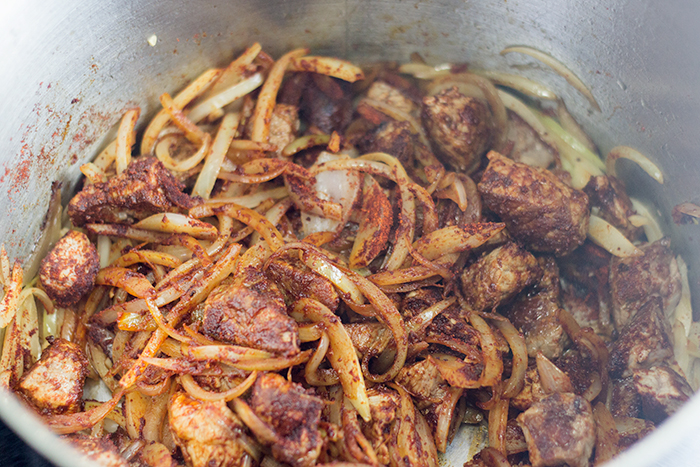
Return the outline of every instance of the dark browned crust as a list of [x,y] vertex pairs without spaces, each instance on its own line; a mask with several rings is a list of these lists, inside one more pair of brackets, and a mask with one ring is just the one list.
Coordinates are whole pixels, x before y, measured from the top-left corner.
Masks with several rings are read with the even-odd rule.
[[[77,412],[81,410],[84,381],[89,371],[88,360],[78,345],[61,338],[57,338],[42,352],[42,356],[23,376],[17,384],[17,391],[43,415],[57,415]],[[57,401],[55,397],[57,391],[63,400]],[[66,372],[66,368],[70,369],[72,373]]]
[[612,381],[612,392],[610,408],[611,414],[615,417],[621,417],[642,418],[642,410],[641,399],[635,387],[633,377],[629,377]]
[[74,434],[61,437],[72,446],[98,465],[105,467],[127,467],[131,465],[122,458],[117,448],[112,441],[105,437],[94,437],[81,434]]
[[203,325],[203,332],[208,335],[218,340],[238,345],[246,346],[283,355],[292,355],[299,352],[298,328],[296,322],[288,316],[284,307],[259,292],[245,286],[231,285],[217,288],[210,294],[205,303]]
[[249,401],[250,406],[262,420],[273,428],[277,436],[277,442],[272,445],[272,453],[277,460],[288,463],[296,467],[309,467],[314,464],[319,454],[323,441],[319,433],[319,425],[324,404],[323,400],[315,396],[311,390],[307,391],[299,385],[288,381],[280,375],[272,373],[268,373],[259,377],[253,387]]
[[602,176],[591,177],[588,183],[583,189],[589,198],[591,206],[599,208],[598,215],[613,225],[625,234],[626,237],[631,240],[637,240],[643,232],[642,227],[636,227],[629,222],[629,217],[635,213],[630,200],[623,184],[620,180],[613,176]]
[[677,411],[693,395],[693,391],[686,380],[672,369],[666,366],[658,366],[652,368],[635,370],[633,376],[634,386],[640,397],[644,417],[658,424]]
[[491,113],[486,104],[477,99],[465,96],[458,91],[456,86],[442,91],[437,95],[424,98],[421,115],[423,124],[438,156],[445,163],[464,172],[471,172],[480,162],[481,157],[490,146],[493,135],[493,126]]
[[311,298],[320,302],[332,310],[336,310],[339,304],[339,297],[332,283],[325,278],[308,269],[298,261],[292,261],[293,264],[279,260],[275,260],[269,264],[266,273],[269,278],[284,289],[291,296],[292,302],[302,298]]
[[71,231],[58,241],[41,263],[39,274],[42,285],[48,295],[58,306],[67,307],[75,304],[87,293],[92,290],[95,278],[99,270],[99,256],[95,247],[84,233],[76,231]]
[[411,125],[407,122],[390,121],[382,124],[373,131],[369,132],[365,136],[359,143],[359,147],[362,153],[383,152],[391,155],[395,157],[401,162],[404,167],[411,167],[413,162],[414,146],[414,138],[411,132]]
[[534,256],[511,241],[483,256],[461,274],[462,291],[468,303],[476,310],[490,310],[516,295],[520,291],[536,282],[542,275],[542,270]]
[[183,192],[184,186],[163,165],[159,160],[152,156],[142,156],[134,160],[123,173],[104,183],[97,183],[87,186],[71,200],[68,206],[68,213],[74,225],[79,226],[89,223],[131,223],[136,219],[141,219],[153,214],[170,211],[176,208],[189,209],[194,205],[194,200]]
[[588,198],[585,193],[571,188],[565,184],[550,171],[514,162],[493,151],[487,155],[490,161],[478,185],[484,204],[505,222],[509,232],[527,248],[533,251],[553,253],[556,257],[566,255],[583,243],[586,237],[590,212]]
[[532,405],[528,410],[517,417],[518,422],[522,429],[527,440],[532,467],[552,466],[566,463],[571,467],[580,467],[589,466],[588,461],[595,443],[596,427],[590,404],[583,398],[574,394],[556,393]]
[[620,333],[619,338],[613,342],[610,352],[608,370],[612,377],[628,376],[632,370],[649,367],[661,363],[667,358],[673,356],[673,349],[670,337],[670,330],[661,308],[661,299],[657,296],[652,296],[640,309],[628,324]]

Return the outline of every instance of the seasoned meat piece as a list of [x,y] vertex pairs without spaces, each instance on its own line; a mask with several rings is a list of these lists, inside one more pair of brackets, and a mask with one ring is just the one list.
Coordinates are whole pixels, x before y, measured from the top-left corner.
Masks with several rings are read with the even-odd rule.
[[322,439],[319,433],[319,425],[321,413],[324,405],[323,400],[313,395],[312,391],[307,392],[299,385],[288,381],[280,375],[272,373],[266,373],[258,378],[253,387],[249,402],[250,406],[263,421],[273,428],[277,437],[277,442],[272,445],[272,453],[278,461],[285,462],[295,467],[308,467],[314,465],[320,453],[322,445]]
[[153,214],[170,211],[177,207],[187,209],[193,206],[194,200],[182,192],[184,187],[163,165],[159,160],[152,156],[143,156],[133,160],[123,173],[111,179],[107,182],[88,185],[71,200],[68,206],[68,213],[73,224],[78,227],[88,223],[130,223]]
[[633,377],[628,377],[618,380],[612,381],[612,393],[610,410],[613,417],[622,417],[641,418],[642,412],[641,400],[634,383]]
[[511,399],[511,406],[519,410],[524,411],[530,408],[534,403],[538,402],[547,396],[544,392],[541,385],[539,374],[535,365],[527,369],[525,377],[525,384],[521,392]]
[[597,362],[593,361],[587,353],[583,353],[573,349],[568,349],[563,355],[554,362],[566,375],[569,379],[573,387],[573,392],[579,395],[583,395],[586,390],[591,386],[593,374],[599,372],[599,367]]
[[104,437],[95,437],[79,434],[74,434],[62,437],[71,445],[89,459],[96,464],[105,467],[129,467],[130,464],[121,457],[115,445],[108,439]]
[[352,96],[346,83],[329,77],[311,73],[308,83],[304,89],[300,109],[301,116],[311,125],[328,134],[334,131],[342,132],[349,124],[352,118],[353,109],[352,102]]
[[226,466],[242,466],[244,459],[247,454],[238,439],[245,429],[244,425],[228,407],[224,401],[208,402],[198,400],[191,397],[186,393],[178,392],[171,397],[169,407],[169,425],[175,441],[180,448],[187,463],[193,467]]
[[271,262],[266,271],[267,276],[289,293],[293,300],[297,300],[306,297],[315,299],[322,303],[330,309],[335,310],[339,304],[339,297],[332,283],[325,278],[311,271],[298,261],[293,265],[283,261],[277,260]]
[[640,236],[643,231],[641,227],[636,227],[630,223],[629,217],[635,213],[630,200],[623,184],[620,180],[613,176],[608,176],[602,175],[600,176],[591,177],[588,183],[583,189],[589,198],[591,206],[599,208],[598,215],[616,227],[630,240],[635,240]]
[[230,343],[287,355],[292,355],[299,352],[298,328],[295,321],[287,315],[286,310],[278,301],[271,299],[267,295],[247,287],[235,285],[217,287],[209,296],[205,302],[203,322],[203,332],[216,339]]
[[509,233],[516,239],[520,241],[530,250],[552,253],[557,256],[566,255],[582,244],[586,237],[588,227],[589,211],[588,199],[584,192],[570,188],[549,171],[514,162],[493,151],[487,155],[490,161],[478,186],[484,204],[506,223]]
[[615,421],[620,435],[618,446],[622,450],[626,449],[641,439],[645,437],[655,429],[653,421],[636,418],[620,417],[616,417]]
[[475,310],[489,310],[496,307],[539,279],[542,275],[542,271],[538,264],[537,259],[531,254],[514,243],[510,242],[505,245],[497,248],[480,258],[462,273],[461,279],[463,292],[466,299]]
[[391,155],[397,158],[405,167],[410,167],[413,160],[414,142],[410,124],[406,122],[389,121],[382,124],[373,131],[367,134],[359,144],[360,148],[363,153],[378,152],[383,152]]
[[578,324],[582,327],[591,327],[595,333],[602,336],[610,336],[613,330],[612,324],[610,320],[610,313],[608,301],[604,297],[600,290],[591,290],[583,287],[578,284],[566,282],[562,284],[562,291],[561,299],[563,307],[573,316]]
[[43,351],[41,357],[20,380],[17,388],[20,393],[37,408],[40,413],[52,415],[78,412],[81,408],[81,403],[85,379],[88,373],[88,362],[83,352],[77,344],[59,338]]
[[589,402],[580,396],[568,393],[556,393],[532,405],[529,409],[518,416],[517,420],[526,438],[532,467],[554,466],[566,463],[570,467],[587,467],[595,442],[596,425]]
[[613,342],[610,352],[608,369],[612,377],[628,376],[634,369],[647,368],[660,363],[667,358],[673,356],[672,344],[670,338],[670,330],[661,310],[661,300],[657,297],[653,297],[648,300],[620,333],[619,338]]
[[416,108],[416,107],[411,99],[403,94],[400,90],[383,81],[374,81],[367,92],[367,97],[374,100],[388,104],[406,113],[411,114]]
[[300,123],[298,115],[298,108],[294,106],[278,103],[274,108],[270,123],[270,130],[268,142],[277,147],[277,153],[280,154],[284,148],[296,138]]
[[562,353],[567,336],[558,320],[559,300],[560,293],[559,272],[557,265],[552,257],[545,256],[537,259],[539,265],[543,273],[542,278],[534,285],[518,294],[514,301],[502,307],[499,312],[508,317],[516,328],[523,332],[529,356],[534,358],[539,350],[549,359],[554,359]]
[[447,385],[441,376],[436,366],[426,359],[402,368],[396,378],[396,382],[401,385],[415,397],[424,401],[435,403],[440,403],[445,397],[447,393]]
[[423,124],[426,129],[437,155],[447,164],[464,172],[470,172],[480,163],[481,157],[490,146],[493,130],[492,115],[487,105],[478,99],[467,97],[458,91],[456,86],[442,91],[437,95],[424,98],[421,115]]
[[517,162],[520,162],[528,165],[545,169],[554,163],[558,156],[552,148],[543,142],[534,130],[528,124],[512,111],[508,111],[509,123],[508,128],[507,139],[513,143],[513,147],[510,152],[510,158]]
[[633,372],[634,385],[640,397],[644,416],[658,424],[677,411],[693,395],[693,390],[683,377],[667,366],[659,366],[648,369],[638,369]]
[[515,420],[508,420],[505,435],[505,440],[506,450],[509,455],[527,451],[527,443],[522,430]]
[[655,242],[640,247],[644,254],[640,257],[621,258],[613,257],[610,267],[610,279],[614,321],[619,331],[631,319],[650,295],[659,295],[663,301],[662,308],[666,317],[674,309],[680,300],[681,280],[677,262],[670,248],[670,241],[666,237]]
[[399,404],[399,395],[393,390],[380,385],[376,385],[366,389],[370,407],[371,417],[371,422],[361,422],[362,431],[366,438],[371,442],[377,456],[379,463],[383,465],[389,465],[391,459],[388,447],[391,439],[391,428],[396,417],[396,410]]
[[49,296],[58,306],[67,307],[75,304],[87,293],[93,288],[95,278],[99,269],[99,256],[95,247],[84,233],[72,230],[57,242],[55,246],[42,261],[39,273],[41,282],[44,289]]

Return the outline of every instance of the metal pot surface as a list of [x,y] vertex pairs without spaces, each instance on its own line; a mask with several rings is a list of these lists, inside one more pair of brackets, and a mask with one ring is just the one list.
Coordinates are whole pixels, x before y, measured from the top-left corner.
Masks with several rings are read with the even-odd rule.
[[[222,65],[251,42],[258,40],[269,53],[278,54],[293,47],[308,46],[317,53],[336,55],[356,61],[407,60],[411,52],[419,52],[429,63],[468,62],[479,67],[519,73],[552,86],[604,152],[619,144],[631,145],[652,158],[664,172],[666,183],[660,186],[631,164],[619,163],[619,170],[632,195],[655,205],[677,250],[688,261],[696,311],[700,309],[700,237],[696,225],[674,226],[670,216],[672,207],[682,202],[700,202],[700,159],[695,155],[700,144],[700,30],[697,26],[700,3],[691,1],[575,0],[456,0],[385,0],[269,1],[165,0],[158,2],[105,0],[49,2],[26,0],[0,3],[0,152],[0,236],[11,256],[28,261],[40,233],[52,182],[62,180],[66,198],[80,177],[79,166],[94,157],[127,107],[140,105],[144,116],[153,115],[159,93],[177,91],[205,68]],[[696,465],[700,455],[700,399],[696,396],[678,415],[610,465]],[[78,465],[73,454],[8,394],[0,395],[0,416],[36,449],[61,466]],[[560,77],[526,56],[499,56],[498,52],[508,45],[531,45],[565,62],[591,89],[603,111],[593,111],[585,100]]]

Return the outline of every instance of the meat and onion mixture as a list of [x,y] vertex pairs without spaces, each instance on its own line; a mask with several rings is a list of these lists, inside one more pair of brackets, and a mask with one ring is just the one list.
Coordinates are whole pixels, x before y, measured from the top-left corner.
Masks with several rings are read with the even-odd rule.
[[126,111],[114,141],[81,170],[85,176],[80,189],[64,209],[54,201],[49,216],[64,226],[32,278],[0,251],[2,352],[0,358],[0,383],[38,413],[54,431],[102,465],[164,466],[309,467],[328,464],[403,467],[435,467],[458,431],[484,427],[489,441],[461,461],[470,466],[590,466],[607,461],[660,425],[687,401],[700,380],[700,324],[693,322],[686,267],[644,204],[630,198],[615,173],[615,161],[623,156],[656,174],[652,161],[628,147],[616,147],[605,160],[550,90],[522,77],[458,66],[427,66],[417,54],[405,65],[382,63],[361,68],[340,59],[308,55],[305,49],[291,51],[275,60],[255,43],[224,68],[208,70],[176,95],[160,95],[162,109],[149,121],[141,121],[140,108]]

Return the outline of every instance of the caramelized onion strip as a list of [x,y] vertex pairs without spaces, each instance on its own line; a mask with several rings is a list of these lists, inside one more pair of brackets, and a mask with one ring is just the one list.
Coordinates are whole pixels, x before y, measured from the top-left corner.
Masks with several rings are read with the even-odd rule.
[[264,216],[253,210],[233,203],[219,206],[203,205],[196,206],[190,210],[190,215],[196,218],[208,217],[217,214],[223,214],[233,218],[251,227],[259,233],[266,241],[273,252],[284,246],[284,241],[281,234],[274,225],[267,220]]
[[528,365],[528,354],[526,344],[523,336],[509,321],[505,320],[494,320],[494,324],[501,332],[508,343],[512,353],[512,365],[511,374],[508,380],[504,384],[502,393],[502,397],[510,399],[520,393],[524,386],[526,370]]
[[254,383],[258,375],[258,371],[253,371],[248,377],[235,387],[225,391],[219,392],[214,392],[203,389],[194,379],[192,375],[184,374],[180,376],[180,381],[184,389],[193,397],[199,400],[208,401],[221,401],[219,400],[229,401],[242,396]]
[[479,332],[481,348],[484,362],[484,368],[480,380],[482,386],[495,386],[500,382],[503,369],[503,363],[499,355],[497,347],[496,339],[488,323],[475,312],[469,313],[469,320],[472,326]]
[[503,455],[506,455],[505,439],[507,423],[509,403],[509,399],[500,399],[489,412],[488,419],[488,431],[489,447],[493,448]]
[[505,224],[501,223],[473,223],[460,226],[450,226],[424,235],[413,244],[413,248],[421,255],[430,260],[434,260],[439,258],[444,255],[461,252],[470,249],[476,248],[482,245],[505,228]]
[[64,415],[55,415],[44,418],[45,420],[54,433],[59,434],[66,434],[73,433],[90,428],[105,418],[121,399],[126,390],[122,389],[113,395],[112,399],[96,407],[83,412]]
[[288,69],[289,71],[304,72],[311,72],[329,76],[343,80],[351,83],[365,78],[362,69],[347,61],[332,57],[314,56],[293,57]]
[[150,216],[138,222],[133,227],[147,230],[160,232],[186,234],[198,239],[213,240],[218,237],[218,231],[213,225],[182,214],[167,212],[169,213],[161,213]]
[[332,367],[336,370],[345,394],[362,418],[366,421],[371,420],[369,402],[360,364],[352,342],[339,318],[325,306],[318,301],[308,298],[302,298],[294,305],[294,311],[310,321],[323,323],[330,340],[331,350],[327,357]]

